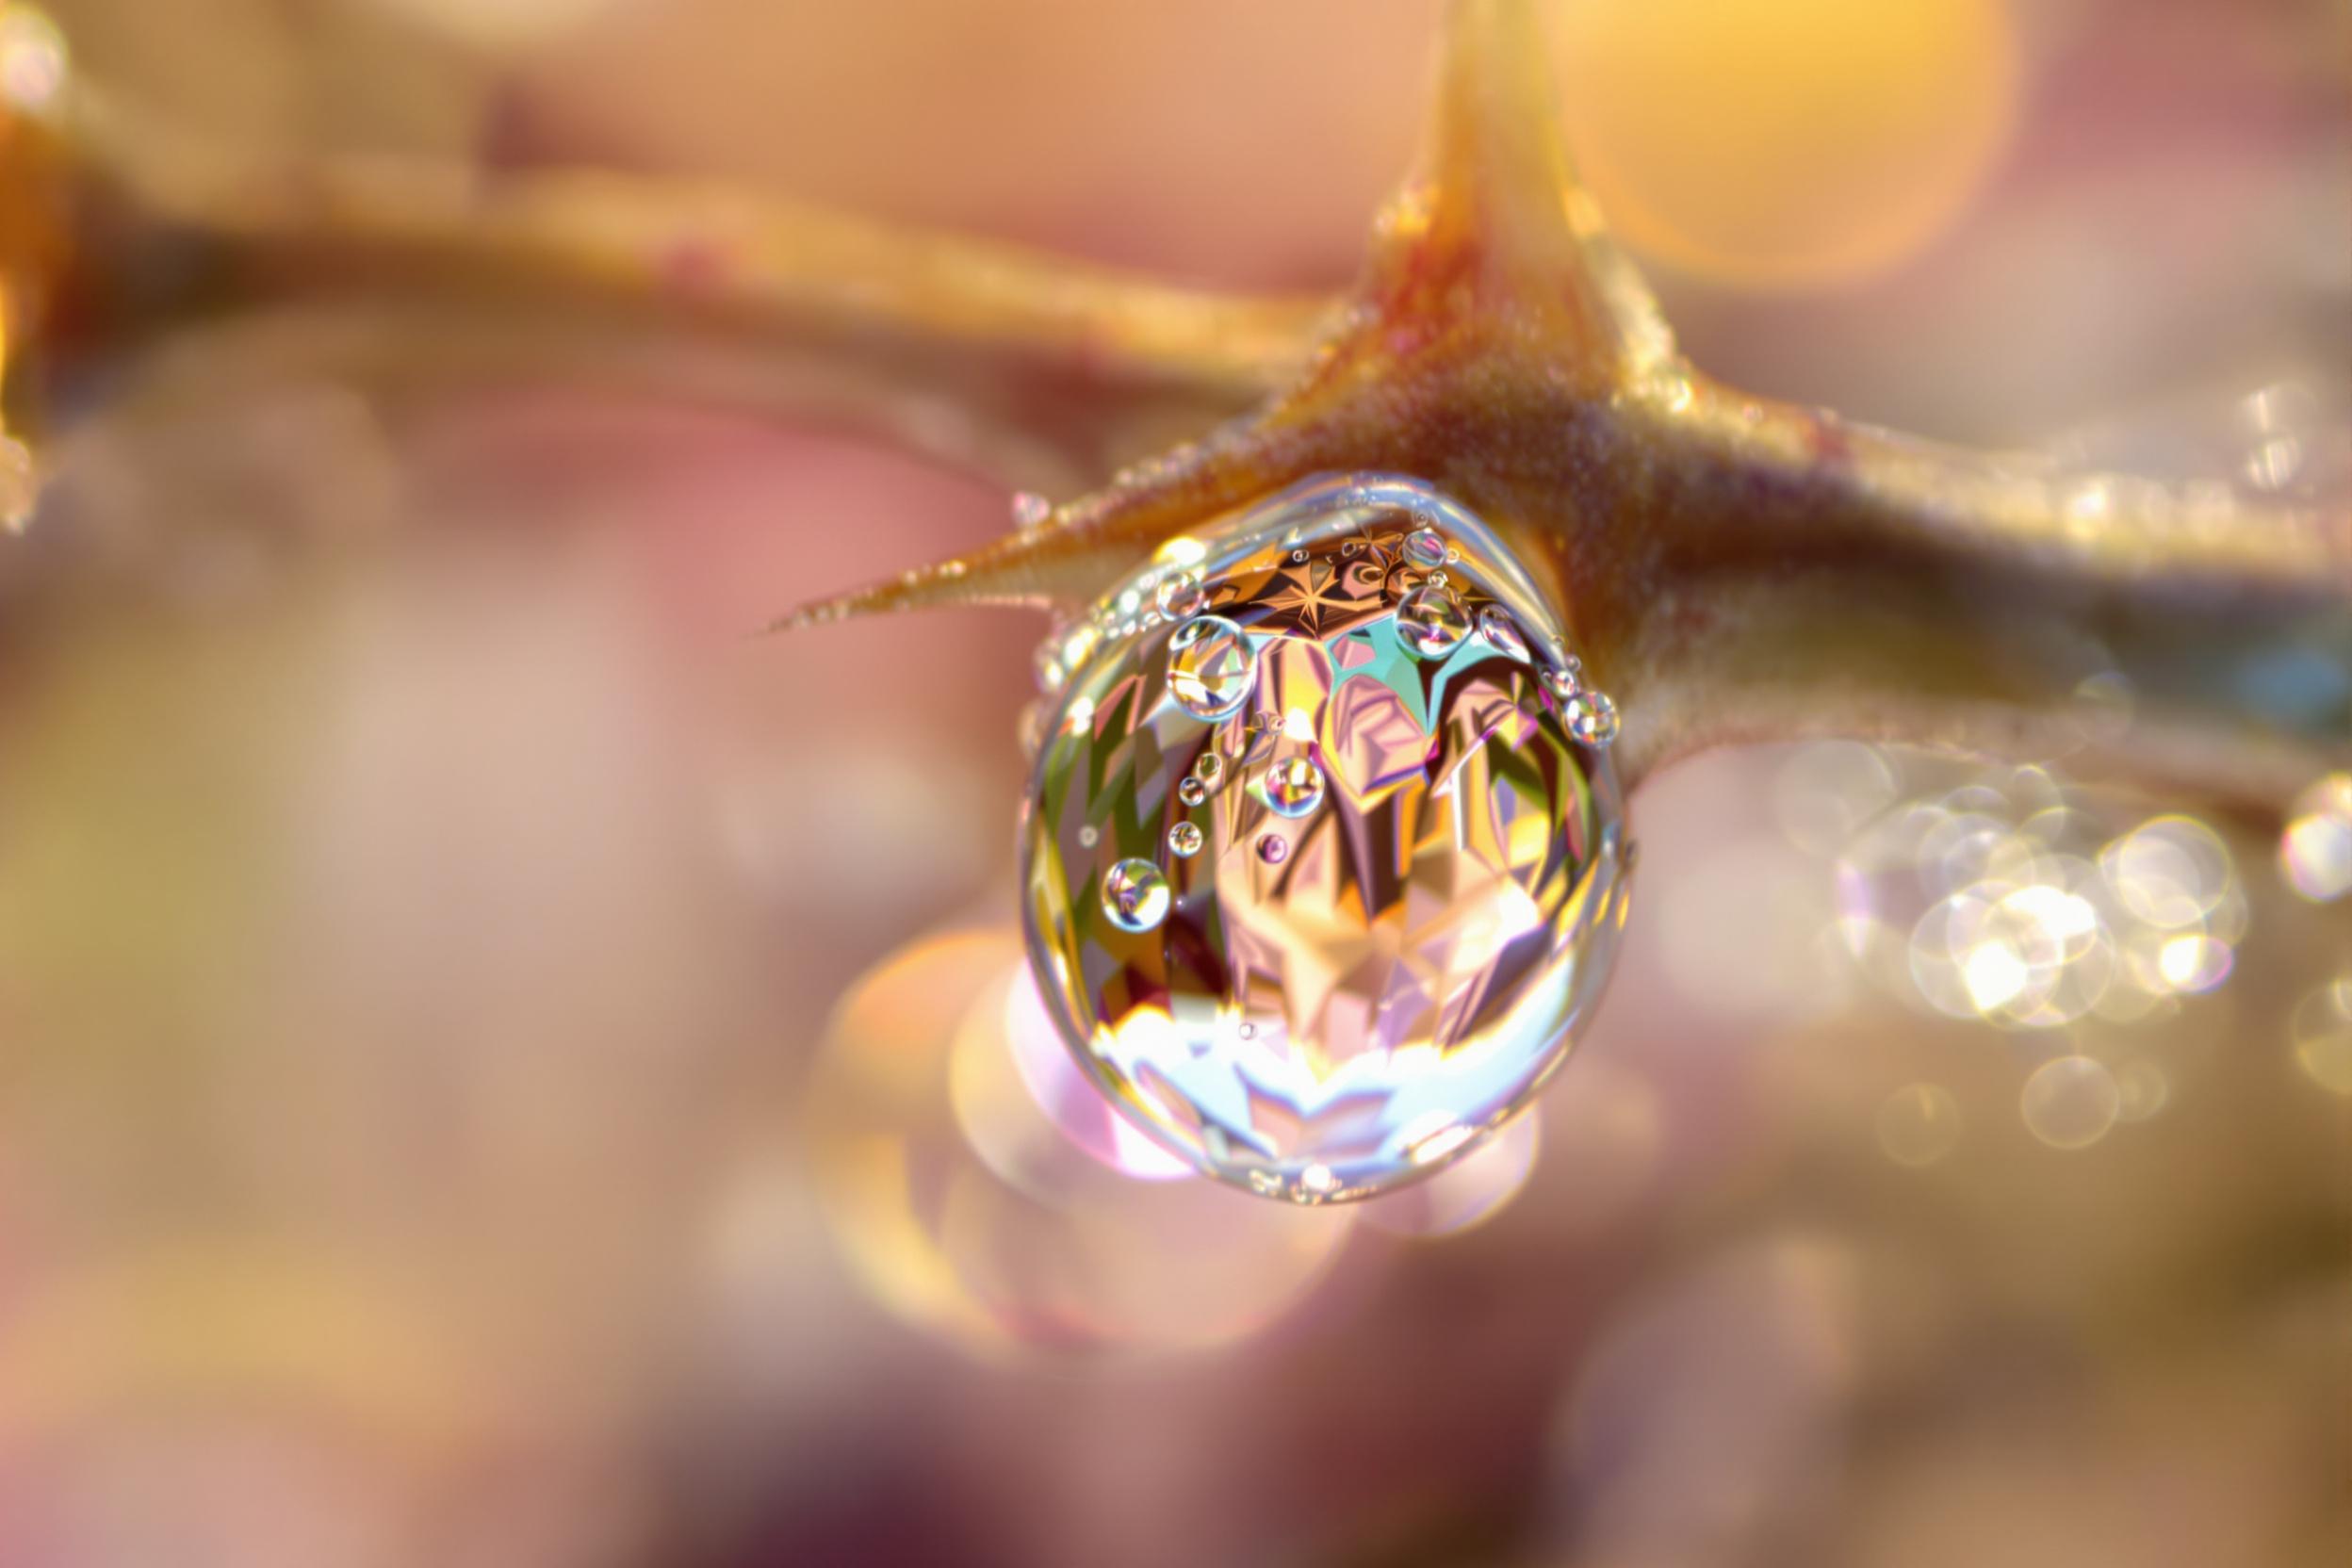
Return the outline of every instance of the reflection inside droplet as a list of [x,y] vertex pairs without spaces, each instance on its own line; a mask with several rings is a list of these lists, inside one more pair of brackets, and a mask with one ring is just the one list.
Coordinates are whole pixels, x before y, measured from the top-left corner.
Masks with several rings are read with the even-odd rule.
[[[1559,1060],[1607,973],[1622,909],[1624,850],[1617,783],[1600,745],[1614,729],[1614,705],[1589,692],[1582,735],[1546,688],[1579,690],[1558,622],[1515,560],[1480,522],[1416,483],[1320,481],[1200,534],[1201,590],[1217,610],[1174,627],[1144,625],[1070,669],[1063,706],[1087,705],[1089,725],[1048,725],[1023,841],[1033,963],[1066,1039],[1104,1092],[1167,1146],[1222,1181],[1305,1203],[1362,1197],[1450,1164],[1517,1110]],[[1446,583],[1416,577],[1400,519],[1411,514],[1435,537]],[[1203,792],[1232,765],[1237,788]],[[1101,827],[1094,846],[1071,831],[1080,823]]]
[[1256,670],[1248,637],[1237,625],[1220,616],[1200,615],[1184,623],[1170,640],[1167,689],[1178,706],[1197,719],[1221,719],[1236,710],[1249,697]]
[[1133,933],[1147,932],[1157,926],[1167,913],[1170,898],[1167,880],[1149,859],[1128,858],[1117,862],[1102,878],[1102,901],[1105,913],[1119,929]]

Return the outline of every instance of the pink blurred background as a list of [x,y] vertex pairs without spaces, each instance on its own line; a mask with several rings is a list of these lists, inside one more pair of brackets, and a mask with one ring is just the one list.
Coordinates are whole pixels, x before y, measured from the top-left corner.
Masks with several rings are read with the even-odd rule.
[[[2027,1026],[1983,985],[1939,1005],[1907,927],[1966,841],[1984,868],[2028,841],[2086,863],[2179,804],[2120,798],[2063,776],[1832,747],[1702,759],[1652,783],[1632,808],[1645,855],[1629,942],[1596,1026],[1534,1115],[1442,1184],[1355,1210],[1295,1212],[1167,1177],[1039,1053],[1008,925],[1033,617],[965,611],[747,641],[785,606],[974,544],[1008,527],[1004,494],[849,440],[538,385],[389,410],[324,379],[88,423],[73,486],[37,523],[118,539],[149,565],[136,587],[18,637],[0,718],[0,1552],[8,1568],[537,1568],[890,1563],[2297,1568],[2352,1557],[2352,1010],[2335,817],[2285,846],[2223,822],[2181,827],[2189,913],[2107,930],[2115,978]],[[1728,382],[1932,433],[2308,495],[2352,473],[2349,13],[2322,0],[1564,2],[1553,8],[1573,131],[1699,365]],[[845,6],[730,0],[54,0],[77,67],[221,139],[727,175],[890,217],[977,230],[1218,286],[1335,288],[1412,148],[1440,8],[1429,0]]]

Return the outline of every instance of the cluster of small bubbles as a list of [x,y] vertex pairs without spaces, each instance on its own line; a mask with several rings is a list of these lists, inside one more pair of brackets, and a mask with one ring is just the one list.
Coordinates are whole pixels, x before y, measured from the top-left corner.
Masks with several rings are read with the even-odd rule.
[[1232,621],[1217,615],[1199,615],[1184,623],[1170,639],[1168,686],[1175,701],[1187,712],[1201,720],[1220,720],[1235,712],[1248,701],[1255,683],[1257,663],[1248,634]]
[[1606,694],[1595,690],[1583,690],[1570,696],[1563,705],[1563,717],[1572,734],[1589,745],[1607,746],[1616,739],[1621,722],[1616,705]]
[[1821,850],[1842,826],[1851,835],[1836,864],[1838,937],[1865,971],[1900,997],[1944,1015],[2017,1029],[2053,1029],[2091,1018],[2122,1024],[2176,1007],[2180,997],[2213,989],[2226,979],[2246,923],[2246,899],[2227,849],[2206,825],[2178,814],[2152,817],[2102,841],[2101,820],[2042,769],[1990,771],[1960,785],[1886,804],[1897,789],[1892,765],[1858,747],[1807,760],[1806,772],[1837,784],[1801,825],[1805,845]]
[[1441,581],[1429,580],[1407,595],[1397,609],[1396,623],[1399,637],[1409,651],[1425,660],[1443,659],[1465,639],[1471,629],[1470,617],[1460,598]]
[[1198,854],[1204,844],[1204,836],[1200,826],[1192,822],[1186,821],[1172,824],[1166,838],[1171,853],[1181,858],[1188,858]]
[[1130,858],[1117,862],[1103,876],[1102,900],[1105,914],[1119,929],[1135,934],[1150,931],[1159,926],[1170,905],[1170,893],[1165,875],[1151,860]]
[[2334,773],[2314,783],[2296,799],[2279,841],[2278,860],[2281,873],[2298,895],[2311,902],[2331,902],[2352,890],[2352,774]]
[[1490,604],[1481,608],[1477,618],[1478,632],[1492,647],[1521,663],[1530,662],[1531,655],[1527,641],[1510,613],[1499,605]]
[[2321,985],[2301,998],[2291,1019],[2292,1042],[2297,1066],[2312,1082],[2332,1094],[2352,1098],[2352,974]]
[[1266,801],[1272,810],[1284,818],[1297,819],[1310,816],[1322,802],[1325,790],[1324,775],[1310,757],[1298,756],[1282,759],[1266,769],[1263,785]]
[[1180,801],[1188,808],[1196,808],[1205,803],[1210,793],[1210,787],[1200,776],[1195,775],[1188,776],[1178,783],[1177,792]]

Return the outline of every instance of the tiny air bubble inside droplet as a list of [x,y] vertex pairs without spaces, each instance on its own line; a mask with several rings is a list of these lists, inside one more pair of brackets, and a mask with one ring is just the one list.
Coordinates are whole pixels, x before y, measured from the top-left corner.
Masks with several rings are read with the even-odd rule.
[[1152,862],[1138,858],[1118,861],[1102,877],[1102,905],[1105,913],[1115,925],[1133,934],[1146,932],[1158,927],[1168,911],[1171,897],[1164,875]]
[[1596,691],[1583,691],[1569,698],[1565,706],[1565,718],[1571,731],[1579,740],[1591,745],[1604,746],[1611,743],[1617,735],[1620,722],[1616,705],[1606,694]]
[[1423,659],[1443,658],[1462,642],[1470,630],[1469,617],[1460,598],[1443,583],[1429,582],[1414,590],[1400,603],[1396,614],[1397,633],[1409,651]]
[[1292,757],[1278,760],[1266,771],[1264,790],[1267,804],[1275,812],[1286,818],[1298,819],[1311,815],[1323,799],[1325,781],[1322,774],[1311,758]]
[[1191,858],[1201,849],[1205,837],[1198,825],[1190,822],[1181,822],[1171,825],[1167,836],[1168,846],[1172,853],[1182,858]]
[[1403,543],[1402,551],[1405,560],[1413,565],[1426,570],[1443,565],[1447,561],[1447,542],[1432,529],[1420,528],[1408,534]]
[[1202,585],[1198,576],[1190,572],[1181,572],[1162,581],[1155,592],[1155,602],[1160,612],[1171,621],[1183,621],[1196,613],[1202,606],[1204,596]]
[[1528,662],[1530,655],[1527,642],[1508,612],[1498,605],[1489,604],[1480,610],[1477,622],[1478,633],[1489,645],[1509,657],[1520,662]]
[[1246,702],[1255,682],[1256,663],[1248,633],[1229,619],[1214,615],[1200,615],[1185,622],[1170,639],[1168,687],[1176,703],[1194,717],[1213,721],[1230,716]]

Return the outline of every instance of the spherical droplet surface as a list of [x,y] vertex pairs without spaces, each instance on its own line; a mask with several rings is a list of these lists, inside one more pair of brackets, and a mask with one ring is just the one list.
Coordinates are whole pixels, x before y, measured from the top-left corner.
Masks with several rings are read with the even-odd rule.
[[1489,604],[1479,611],[1477,623],[1479,635],[1492,646],[1508,657],[1525,662],[1530,659],[1529,645],[1508,612],[1498,605]]
[[1204,596],[1199,576],[1189,571],[1183,571],[1164,580],[1155,590],[1155,604],[1162,614],[1172,621],[1183,621],[1193,615],[1201,608]]
[[1141,933],[1157,928],[1165,918],[1171,903],[1168,882],[1152,861],[1137,858],[1119,860],[1103,875],[1102,899],[1104,911],[1113,924],[1125,932]]
[[1181,624],[1168,642],[1167,685],[1169,695],[1188,715],[1204,720],[1221,719],[1237,710],[1250,697],[1256,671],[1248,635],[1231,620],[1216,615],[1199,615]]
[[1263,783],[1267,806],[1276,813],[1286,818],[1297,819],[1311,815],[1323,799],[1325,785],[1323,775],[1310,758],[1299,756],[1283,759],[1268,767]]
[[[1361,1198],[1442,1168],[1521,1108],[1562,1058],[1608,974],[1625,906],[1627,858],[1618,785],[1606,751],[1581,740],[1544,684],[1568,660],[1558,616],[1485,524],[1417,481],[1353,477],[1312,482],[1202,531],[1200,573],[1218,610],[1105,644],[1070,670],[1059,705],[1090,720],[1048,724],[1023,825],[1022,875],[1032,965],[1063,1037],[1091,1079],[1137,1124],[1202,1171],[1244,1189],[1309,1203]],[[1450,559],[1442,589],[1412,577],[1407,519],[1430,518]],[[1443,646],[1405,612],[1412,595],[1446,595]],[[1492,608],[1521,634],[1516,651],[1473,630]],[[1194,804],[1184,789],[1232,767],[1236,784]]]
[[1410,564],[1426,570],[1446,564],[1449,548],[1445,539],[1433,530],[1420,527],[1405,536],[1402,547],[1404,558]]
[[1605,746],[1613,742],[1619,730],[1621,722],[1615,703],[1605,693],[1583,689],[1569,698],[1563,709],[1571,732],[1580,741],[1592,745]]
[[1469,635],[1472,622],[1468,611],[1450,586],[1434,579],[1406,596],[1398,607],[1396,620],[1399,634],[1409,650],[1422,659],[1440,659],[1450,653]]

